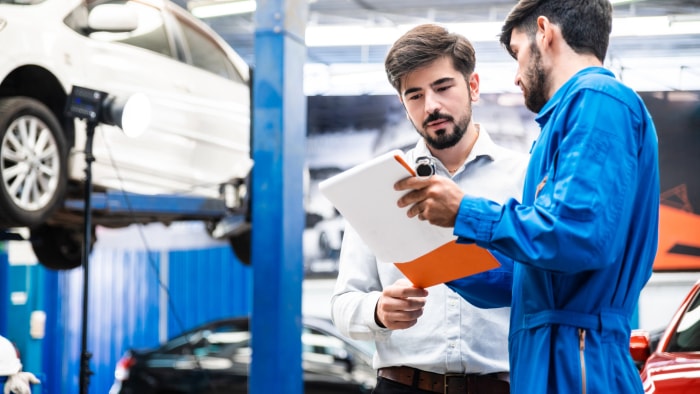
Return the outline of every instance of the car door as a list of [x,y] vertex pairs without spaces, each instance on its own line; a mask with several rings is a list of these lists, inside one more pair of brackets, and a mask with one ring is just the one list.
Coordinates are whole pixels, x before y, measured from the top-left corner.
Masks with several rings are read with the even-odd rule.
[[252,163],[250,159],[250,92],[248,82],[248,66],[224,41],[203,24],[199,23],[187,14],[178,11],[170,14],[173,20],[173,31],[180,39],[175,42],[182,50],[186,62],[194,68],[190,73],[196,78],[180,79],[177,83],[185,90],[202,101],[204,105],[192,107],[192,111],[198,111],[192,118],[193,122],[189,128],[202,131],[198,134],[192,165],[197,168],[206,167],[215,178],[224,178],[232,173],[241,178],[247,174]]
[[[302,335],[302,358],[304,373],[304,387],[307,394],[370,393],[373,385],[369,383],[370,379],[363,379],[363,363],[366,361],[359,358],[356,351],[346,344],[343,340],[311,327],[304,327]],[[371,376],[375,372],[368,365],[370,372]]]
[[[95,136],[94,154],[97,159],[93,168],[95,184],[141,193],[191,193],[217,197],[220,184],[235,176],[245,176],[249,167],[247,109],[249,104],[246,84],[217,76],[187,63],[182,51],[176,42],[176,31],[168,12],[146,1],[136,0],[121,0],[108,2],[129,7],[138,15],[138,29],[127,33],[95,32],[91,34],[83,57],[87,65],[83,83],[91,88],[105,91],[116,96],[126,96],[139,92],[146,94],[151,104],[151,119],[147,131],[136,139],[131,139],[112,127],[102,126]],[[246,129],[235,136],[232,132],[225,136],[219,129]],[[246,107],[245,113],[237,113],[231,109]],[[212,79],[219,80],[218,84],[212,83]]]

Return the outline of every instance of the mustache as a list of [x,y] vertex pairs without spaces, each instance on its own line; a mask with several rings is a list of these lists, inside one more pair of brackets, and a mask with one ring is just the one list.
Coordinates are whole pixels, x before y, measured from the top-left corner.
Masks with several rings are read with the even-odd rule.
[[423,128],[427,127],[429,123],[442,119],[449,121],[453,121],[453,117],[449,115],[441,114],[438,112],[434,112],[427,117],[422,124]]

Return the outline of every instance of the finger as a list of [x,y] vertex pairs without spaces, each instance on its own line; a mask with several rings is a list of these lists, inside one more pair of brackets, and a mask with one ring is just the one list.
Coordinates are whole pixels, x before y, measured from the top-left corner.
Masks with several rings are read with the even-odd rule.
[[391,298],[401,300],[411,297],[412,298],[416,298],[427,297],[428,291],[424,289],[415,287],[413,285],[407,286],[397,286],[393,285],[384,289],[382,293],[382,297]]
[[430,182],[430,178],[424,178],[411,176],[403,179],[399,181],[394,184],[394,189],[398,191],[406,190],[419,189],[427,186]]
[[412,217],[418,216],[422,214],[424,210],[422,206],[422,202],[420,202],[415,204],[408,209],[406,213],[409,218],[414,218]]
[[418,318],[422,316],[424,310],[420,309],[415,311],[406,311],[390,313],[386,314],[387,320],[387,327],[393,329],[405,329],[414,326],[417,322]]
[[423,198],[419,192],[415,190],[410,192],[409,192],[402,196],[397,200],[397,204],[399,208],[404,208],[416,203],[420,202]]

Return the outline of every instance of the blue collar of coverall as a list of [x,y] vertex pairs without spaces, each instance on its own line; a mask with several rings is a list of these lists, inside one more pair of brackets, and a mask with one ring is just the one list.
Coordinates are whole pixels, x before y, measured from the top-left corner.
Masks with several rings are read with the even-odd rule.
[[614,75],[611,71],[599,66],[593,66],[582,69],[573,76],[563,85],[559,88],[540,111],[536,117],[535,120],[541,128],[547,123],[554,110],[562,99],[567,95],[571,87],[583,76],[591,74],[606,74],[614,78]]

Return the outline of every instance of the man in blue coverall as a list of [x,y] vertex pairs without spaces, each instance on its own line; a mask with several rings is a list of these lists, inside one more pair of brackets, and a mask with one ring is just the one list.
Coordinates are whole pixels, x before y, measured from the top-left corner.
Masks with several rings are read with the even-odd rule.
[[442,177],[408,178],[397,183],[395,189],[408,191],[397,204],[408,208],[408,215],[440,226],[453,227],[460,243],[475,243],[492,251],[503,265],[499,269],[450,282],[449,286],[475,305],[482,307],[512,306],[509,340],[512,393],[643,393],[641,381],[629,354],[630,321],[641,290],[650,277],[657,246],[659,195],[658,141],[652,120],[639,96],[602,67],[612,26],[612,7],[609,0],[522,0],[509,12],[499,40],[519,64],[515,80],[523,92],[527,108],[536,113],[541,132],[532,149],[521,203],[512,199],[503,204],[466,195]]

